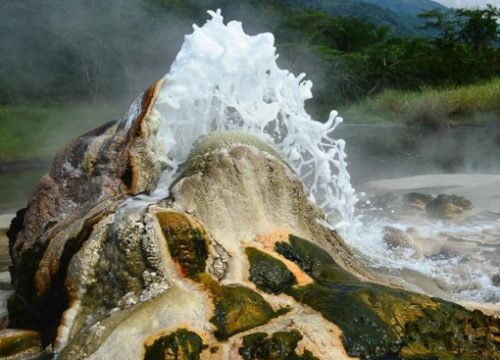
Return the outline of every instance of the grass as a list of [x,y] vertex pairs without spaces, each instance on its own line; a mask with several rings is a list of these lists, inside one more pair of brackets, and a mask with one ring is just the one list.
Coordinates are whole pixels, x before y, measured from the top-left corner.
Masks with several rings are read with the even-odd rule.
[[414,125],[433,126],[461,124],[466,123],[478,125],[499,121],[500,117],[500,77],[488,82],[459,87],[440,89],[425,89],[419,92],[405,92],[389,90],[342,110],[345,118],[352,122],[369,123],[396,121]]
[[45,107],[40,105],[6,106],[0,106],[0,162],[39,159],[51,159],[62,145],[79,135],[94,128],[103,123],[121,117],[126,108],[119,109],[118,105],[100,104],[85,104],[70,104],[62,106],[55,106]]

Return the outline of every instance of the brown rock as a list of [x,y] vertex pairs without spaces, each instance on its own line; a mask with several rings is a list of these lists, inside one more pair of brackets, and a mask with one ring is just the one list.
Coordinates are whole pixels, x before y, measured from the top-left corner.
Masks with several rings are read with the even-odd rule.
[[434,199],[428,202],[425,208],[428,214],[434,217],[442,219],[450,219],[462,213],[466,210],[472,209],[472,205],[470,201],[461,196],[441,194]]

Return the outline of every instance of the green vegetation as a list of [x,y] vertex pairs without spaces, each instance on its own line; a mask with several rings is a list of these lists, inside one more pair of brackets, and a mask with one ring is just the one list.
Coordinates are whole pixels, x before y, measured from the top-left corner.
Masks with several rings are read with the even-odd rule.
[[500,114],[500,78],[496,78],[486,82],[463,86],[440,89],[427,88],[422,91],[405,91],[387,90],[378,95],[347,107],[341,111],[344,117],[351,121],[365,123],[378,122],[397,121],[413,125],[421,125],[433,127],[458,124],[462,123],[478,125],[497,120]]
[[109,105],[100,103],[96,104],[89,103],[85,104],[80,104],[57,106],[25,105],[8,105],[0,106],[0,162],[31,159],[39,159],[43,160],[50,159],[65,142],[108,121],[119,118],[126,110],[117,110],[118,106]]
[[[498,8],[448,10],[438,7],[423,12],[419,24],[436,36],[425,36],[417,31],[411,36],[399,34],[395,22],[370,19],[375,13],[372,7],[389,12],[393,4],[388,3],[378,6],[364,2],[317,1],[317,6],[308,1],[265,0],[128,0],[118,3],[101,0],[88,1],[76,0],[69,3],[58,3],[47,1],[23,0],[23,6],[9,2],[0,2],[3,26],[0,30],[0,52],[5,55],[0,62],[0,104],[16,104],[37,101],[80,101],[113,100],[136,94],[165,73],[179,48],[184,34],[189,32],[192,22],[201,24],[207,19],[206,10],[221,8],[227,20],[240,19],[249,33],[272,31],[275,35],[281,63],[295,72],[306,72],[316,82],[315,97],[310,106],[318,113],[324,114],[328,107],[361,99],[388,88],[416,90],[426,86],[467,84],[491,78],[500,72],[500,56],[497,21],[500,15]],[[350,7],[347,13],[331,6]]]
[[[345,113],[359,121],[377,121],[388,118],[427,125],[437,118],[449,121],[477,112],[498,112],[498,80],[494,80],[500,72],[500,56],[498,22],[500,12],[497,8],[445,10],[439,6],[422,12],[418,23],[422,28],[402,31],[389,15],[400,11],[414,15],[424,9],[422,3],[412,2],[397,5],[389,1],[346,1],[238,0],[128,0],[117,2],[101,0],[63,2],[24,0],[20,2],[0,1],[0,51],[3,55],[0,62],[0,162],[24,159],[50,158],[63,143],[94,126],[121,116],[132,98],[167,71],[180,47],[184,34],[190,32],[192,23],[202,24],[207,18],[206,9],[222,8],[226,20],[237,19],[242,21],[248,33],[271,31],[275,34],[280,65],[296,73],[305,72],[314,83],[314,98],[307,105],[316,118],[324,119],[332,108],[347,108],[354,103],[361,103]],[[390,109],[389,114],[377,112],[384,109],[386,103]],[[480,121],[487,121],[489,116],[482,114]]]

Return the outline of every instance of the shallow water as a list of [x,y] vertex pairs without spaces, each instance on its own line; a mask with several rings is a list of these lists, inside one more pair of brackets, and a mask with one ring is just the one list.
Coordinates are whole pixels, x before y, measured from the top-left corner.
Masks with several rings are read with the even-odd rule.
[[[347,239],[350,245],[361,254],[376,271],[396,277],[412,289],[456,301],[469,301],[500,305],[500,215],[487,211],[477,211],[470,216],[461,219],[443,220],[433,219],[423,212],[388,206],[377,208],[366,198],[364,208],[361,212],[360,223],[357,239]],[[396,241],[391,241],[386,232],[387,226],[401,231]]]

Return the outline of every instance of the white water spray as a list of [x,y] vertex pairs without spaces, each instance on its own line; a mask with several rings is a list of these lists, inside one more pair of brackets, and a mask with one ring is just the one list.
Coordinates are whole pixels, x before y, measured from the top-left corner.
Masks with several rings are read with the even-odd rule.
[[310,81],[305,80],[305,73],[296,77],[288,71],[279,68],[276,63],[277,58],[273,34],[267,33],[251,36],[244,33],[240,22],[232,21],[225,25],[220,10],[216,12],[208,11],[212,18],[202,27],[194,26],[194,32],[186,37],[183,45],[164,81],[156,106],[162,117],[158,138],[166,154],[165,162],[171,166],[170,175],[163,174],[158,189],[168,188],[179,165],[185,161],[193,144],[200,136],[216,131],[235,130],[249,132],[275,144],[282,152],[308,189],[311,197],[326,213],[330,224],[348,236],[352,234],[353,212],[357,198],[351,185],[346,166],[345,141],[332,138],[332,133],[342,120],[333,110],[325,123],[314,121],[304,109],[304,102],[312,97]]

